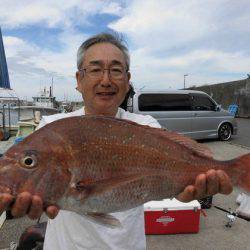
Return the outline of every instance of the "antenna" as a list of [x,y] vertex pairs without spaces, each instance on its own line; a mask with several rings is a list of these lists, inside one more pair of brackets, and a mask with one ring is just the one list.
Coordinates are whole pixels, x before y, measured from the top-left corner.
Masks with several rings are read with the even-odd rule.
[[53,75],[52,77],[51,90],[51,97],[53,97]]

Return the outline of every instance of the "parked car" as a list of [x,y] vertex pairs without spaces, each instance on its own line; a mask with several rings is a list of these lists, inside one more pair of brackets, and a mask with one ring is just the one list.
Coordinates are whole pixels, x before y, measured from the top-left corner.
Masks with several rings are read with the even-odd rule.
[[202,91],[184,90],[176,90],[174,91],[140,91],[136,92],[132,99],[129,100],[128,105],[128,110],[135,113],[142,114],[148,114],[157,119],[162,126],[170,130],[178,132],[188,136],[194,139],[217,138],[223,141],[226,141],[230,139],[232,134],[237,134],[237,124],[235,118],[227,111],[223,109],[208,95]]

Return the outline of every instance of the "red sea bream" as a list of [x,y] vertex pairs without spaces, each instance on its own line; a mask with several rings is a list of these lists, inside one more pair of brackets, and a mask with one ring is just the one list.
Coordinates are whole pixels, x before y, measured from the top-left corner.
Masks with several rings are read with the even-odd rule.
[[62,209],[73,211],[86,216],[91,216],[108,224],[116,224],[115,218],[112,220],[108,213],[130,209],[151,200],[156,200],[176,196],[189,184],[193,184],[198,174],[203,173],[211,169],[220,169],[225,171],[232,180],[233,185],[240,187],[250,193],[250,154],[228,161],[220,161],[214,160],[204,146],[188,138],[173,132],[141,125],[129,121],[100,116],[83,116],[61,119],[49,124],[30,135],[18,144],[11,147],[0,160],[0,192],[6,192],[15,196],[24,191],[39,195],[44,201],[45,206],[55,204]]

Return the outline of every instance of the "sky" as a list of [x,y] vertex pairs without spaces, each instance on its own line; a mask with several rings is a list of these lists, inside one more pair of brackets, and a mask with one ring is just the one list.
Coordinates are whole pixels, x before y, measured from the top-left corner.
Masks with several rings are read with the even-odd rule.
[[183,88],[185,74],[187,87],[245,79],[250,72],[250,7],[249,0],[177,0],[122,0],[118,1],[110,0],[45,0],[41,1],[33,0],[0,0],[0,24],[2,31],[10,79],[11,86],[20,98],[30,99],[46,86],[47,90],[51,84],[53,77],[54,94],[58,100],[81,100],[80,94],[75,90],[76,54],[78,48],[85,39],[100,32],[113,31],[122,33],[127,42],[131,58],[131,80],[136,89],[178,89]]

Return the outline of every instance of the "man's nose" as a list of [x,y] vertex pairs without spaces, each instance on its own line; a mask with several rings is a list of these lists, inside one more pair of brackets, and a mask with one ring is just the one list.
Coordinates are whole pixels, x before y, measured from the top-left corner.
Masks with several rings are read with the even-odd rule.
[[106,87],[111,85],[110,75],[109,74],[109,70],[108,69],[104,69],[103,74],[103,76],[100,83],[101,83],[101,85]]

